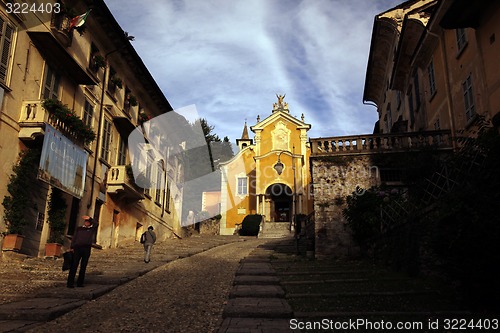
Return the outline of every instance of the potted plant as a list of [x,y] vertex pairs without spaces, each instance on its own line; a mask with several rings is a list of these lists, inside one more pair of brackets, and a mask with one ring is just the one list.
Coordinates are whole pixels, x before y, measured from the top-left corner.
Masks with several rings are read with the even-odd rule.
[[43,108],[49,112],[49,118],[57,120],[65,126],[58,126],[58,129],[62,129],[72,135],[77,141],[82,142],[87,145],[96,139],[96,135],[89,125],[85,124],[76,114],[60,101],[55,99],[45,99],[42,104]]
[[47,242],[45,255],[52,257],[60,257],[62,245],[64,241],[64,234],[66,227],[66,215],[67,205],[60,189],[53,187],[50,195],[48,213],[48,221],[50,228],[50,234]]
[[93,59],[93,65],[94,65],[96,69],[105,68],[106,66],[106,61],[104,57],[100,55],[94,55],[92,61]]
[[137,99],[134,95],[130,94],[128,97],[128,100],[130,104],[130,106],[134,107],[138,105]]
[[123,87],[122,79],[116,75],[111,77],[110,82],[116,86],[117,88],[122,89]]
[[7,228],[4,234],[4,240],[2,246],[2,250],[11,251],[21,251],[24,230],[29,221],[26,216],[26,211],[28,211],[31,200],[31,187],[36,180],[38,167],[36,167],[39,162],[40,152],[38,149],[27,149],[20,152],[18,162],[13,168],[13,174],[9,177],[10,181],[6,188],[10,195],[4,197],[2,204],[4,208],[4,217]]
[[139,124],[141,124],[151,119],[152,118],[143,111],[141,111],[138,116],[138,120]]

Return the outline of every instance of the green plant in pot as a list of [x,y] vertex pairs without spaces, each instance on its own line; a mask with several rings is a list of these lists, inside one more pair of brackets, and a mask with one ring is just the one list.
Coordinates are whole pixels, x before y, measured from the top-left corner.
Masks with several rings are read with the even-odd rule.
[[106,66],[106,61],[104,57],[100,55],[94,55],[93,57],[93,61],[96,68],[105,68]]
[[50,228],[50,235],[48,239],[48,243],[54,243],[63,244],[64,240],[64,234],[66,227],[66,215],[67,205],[64,198],[61,190],[56,188],[52,188],[52,192],[50,196],[49,202],[48,215],[48,221]]
[[134,95],[130,94],[128,97],[128,100],[131,106],[134,107],[138,105],[138,103],[137,99]]
[[29,208],[31,204],[31,188],[36,181],[40,152],[38,149],[27,149],[20,152],[18,162],[13,168],[13,173],[10,177],[10,181],[7,187],[9,195],[4,197],[2,204],[4,208],[4,216],[7,228],[5,234],[23,234],[25,228],[29,221],[26,216],[26,212]]
[[[47,99],[42,102],[42,107],[49,112],[50,117],[57,120],[62,124],[64,124],[64,128],[66,131],[70,131],[72,136],[79,141],[85,144],[89,144],[96,139],[96,135],[92,129],[89,125],[84,123],[68,106],[63,104],[61,101],[54,99]],[[55,126],[61,131],[61,126]]]
[[112,76],[110,80],[117,88],[122,89],[123,87],[123,83],[120,77],[116,76]]

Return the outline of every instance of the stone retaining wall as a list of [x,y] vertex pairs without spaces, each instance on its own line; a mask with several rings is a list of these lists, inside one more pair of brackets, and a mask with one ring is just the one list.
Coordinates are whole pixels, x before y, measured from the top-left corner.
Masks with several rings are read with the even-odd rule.
[[373,162],[370,155],[357,155],[355,156],[324,156],[311,158],[311,165],[313,181],[315,221],[315,254],[317,258],[328,256],[339,257],[356,256],[359,252],[358,246],[353,242],[349,228],[342,212],[346,205],[346,197],[356,191],[357,188],[366,189],[380,184],[379,169]]

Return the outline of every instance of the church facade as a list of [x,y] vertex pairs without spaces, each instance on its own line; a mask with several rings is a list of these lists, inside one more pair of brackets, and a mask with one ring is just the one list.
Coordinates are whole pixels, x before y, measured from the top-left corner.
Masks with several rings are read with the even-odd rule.
[[313,207],[312,196],[310,192],[311,176],[309,164],[310,150],[307,133],[312,126],[304,122],[304,115],[299,119],[291,115],[288,107],[288,103],[284,102],[285,95],[277,95],[278,101],[274,103],[271,115],[262,120],[258,115],[256,124],[250,127],[254,135],[253,140],[249,136],[246,122],[241,139],[236,140],[239,151],[232,159],[220,165],[222,175],[221,180],[221,212],[220,233],[224,235],[233,234],[236,227],[241,224],[245,216],[251,214],[261,214],[264,218],[264,223],[287,223],[293,229],[294,216],[311,213]]

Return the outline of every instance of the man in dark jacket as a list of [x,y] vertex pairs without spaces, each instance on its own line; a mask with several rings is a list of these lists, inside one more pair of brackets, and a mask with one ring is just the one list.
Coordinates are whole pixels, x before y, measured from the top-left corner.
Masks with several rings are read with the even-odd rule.
[[144,233],[146,237],[146,239],[144,245],[145,255],[144,260],[147,264],[148,263],[150,262],[150,258],[151,252],[153,245],[156,241],[156,235],[152,226],[149,226],[147,231]]
[[71,241],[70,251],[73,252],[73,259],[71,267],[68,274],[67,285],[68,288],[74,288],[74,283],[76,272],[81,261],[80,269],[77,282],[77,287],[84,287],[85,274],[91,251],[91,246],[94,241],[97,231],[98,223],[92,218],[88,216],[83,216],[84,222],[83,226],[78,227]]

